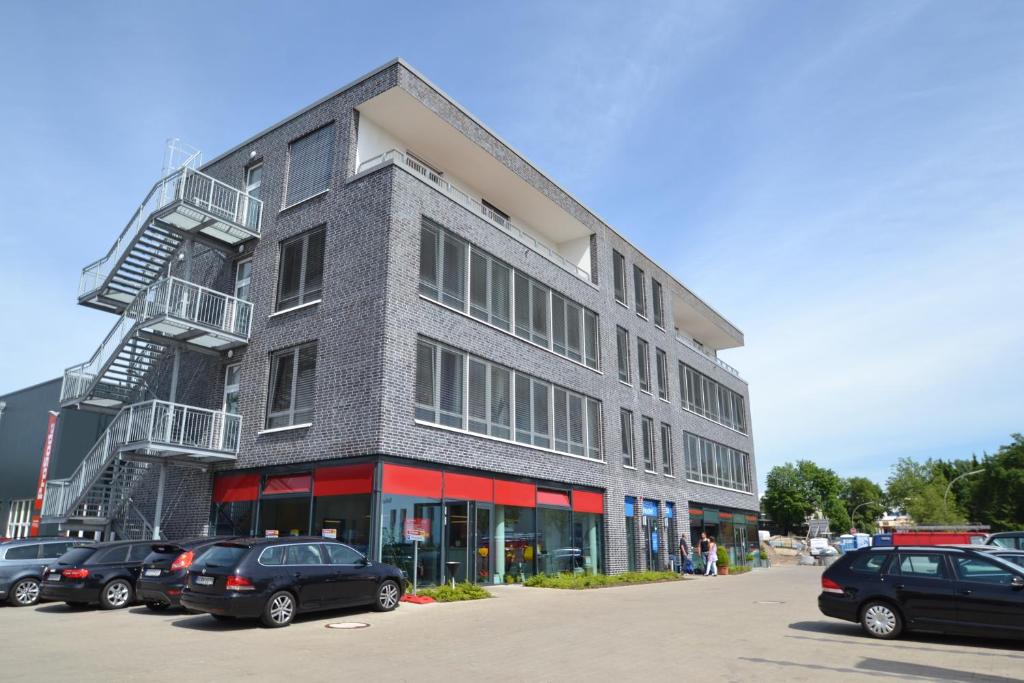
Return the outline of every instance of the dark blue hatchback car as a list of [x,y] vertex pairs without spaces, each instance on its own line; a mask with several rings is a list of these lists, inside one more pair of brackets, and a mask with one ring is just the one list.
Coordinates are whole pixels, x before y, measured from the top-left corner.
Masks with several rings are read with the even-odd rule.
[[379,611],[390,611],[397,606],[403,594],[405,582],[403,573],[396,567],[371,561],[355,549],[342,543],[317,537],[239,539],[215,544],[194,561],[181,597],[181,605],[190,610],[205,612],[219,619],[258,618],[267,627],[285,627],[301,612],[365,605]]
[[1005,638],[1024,638],[1024,567],[1002,558],[996,553],[961,547],[918,546],[910,547],[867,548],[845,554],[822,573],[819,611],[828,616],[860,623],[867,634],[873,637],[887,639],[895,638],[908,629]]

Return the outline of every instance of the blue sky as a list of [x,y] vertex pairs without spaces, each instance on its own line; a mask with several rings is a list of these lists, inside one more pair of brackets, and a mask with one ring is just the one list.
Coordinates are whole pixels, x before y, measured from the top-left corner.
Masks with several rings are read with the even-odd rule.
[[659,254],[665,266],[746,332],[747,347],[722,354],[750,382],[756,452],[762,479],[770,466],[798,458],[811,458],[840,472],[883,479],[896,457],[955,457],[993,449],[1024,428],[1024,21],[1024,2],[683,2],[660,4],[622,3],[448,3],[180,2],[162,5],[131,2],[8,2],[0,4],[0,131],[8,157],[0,167],[0,393],[45,380],[88,358],[114,321],[112,317],[74,305],[79,269],[104,253],[159,173],[165,138],[179,137],[212,156],[389,59],[402,56],[648,253]]

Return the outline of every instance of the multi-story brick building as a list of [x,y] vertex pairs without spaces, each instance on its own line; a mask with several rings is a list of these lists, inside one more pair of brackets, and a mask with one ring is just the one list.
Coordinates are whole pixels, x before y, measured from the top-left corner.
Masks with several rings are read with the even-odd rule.
[[78,473],[49,487],[46,516],[71,528],[98,524],[121,534],[312,533],[341,538],[383,560],[412,566],[410,537],[421,534],[416,573],[424,581],[437,581],[445,562],[459,562],[458,575],[486,582],[515,580],[536,571],[612,571],[667,565],[681,534],[706,528],[742,559],[756,538],[756,482],[746,383],[716,353],[743,344],[740,331],[408,65],[396,59],[202,165],[189,160],[156,185],[108,255],[85,269],[78,301],[122,316],[90,362],[67,370],[62,398],[65,409],[105,410],[118,415]]

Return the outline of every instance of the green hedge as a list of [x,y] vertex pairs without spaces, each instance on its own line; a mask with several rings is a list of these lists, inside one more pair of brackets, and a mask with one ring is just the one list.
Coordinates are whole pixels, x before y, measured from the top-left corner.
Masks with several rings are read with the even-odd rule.
[[536,575],[527,579],[524,585],[530,587],[554,588],[563,589],[583,589],[619,585],[637,584],[680,580],[681,576],[675,572],[659,571],[634,571],[615,575],[593,574],[572,574],[566,573],[555,575]]
[[753,568],[749,565],[739,565],[737,566],[731,566],[728,571],[730,575],[736,574],[740,574],[750,572]]
[[417,591],[418,595],[431,597],[440,602],[450,602],[491,598],[490,593],[480,586],[472,583],[464,582],[462,583],[457,583],[454,589],[448,584],[435,587],[422,588]]

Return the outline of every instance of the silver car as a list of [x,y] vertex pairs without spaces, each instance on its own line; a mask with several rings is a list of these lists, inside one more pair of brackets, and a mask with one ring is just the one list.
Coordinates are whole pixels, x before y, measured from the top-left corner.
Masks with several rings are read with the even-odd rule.
[[38,602],[40,595],[40,581],[44,566],[54,561],[70,549],[88,541],[84,539],[60,537],[33,538],[0,542],[0,601],[7,600],[12,606],[31,606]]

